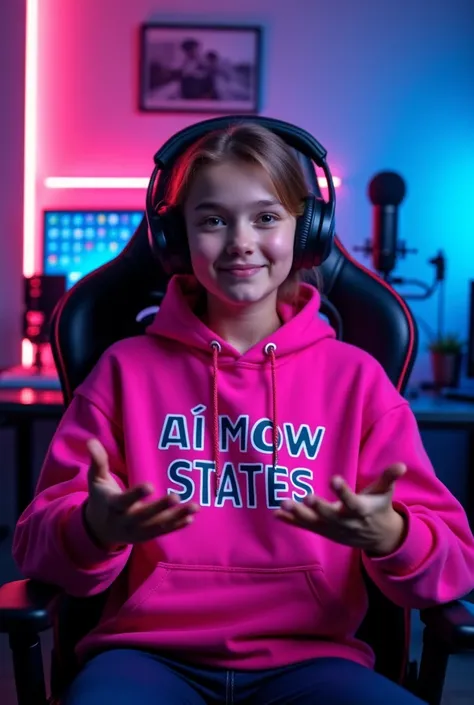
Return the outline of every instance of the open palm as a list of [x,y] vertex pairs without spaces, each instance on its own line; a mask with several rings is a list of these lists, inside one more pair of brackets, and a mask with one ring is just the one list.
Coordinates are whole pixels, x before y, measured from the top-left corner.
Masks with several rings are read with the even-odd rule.
[[156,500],[146,501],[153,491],[153,487],[148,482],[123,491],[110,471],[107,452],[98,439],[90,439],[87,444],[91,459],[88,475],[89,497],[85,506],[85,520],[90,532],[100,545],[109,550],[115,550],[124,545],[142,542],[184,528],[190,524],[199,508],[195,503],[181,503],[178,494],[169,494]]
[[398,463],[386,469],[376,481],[359,493],[355,494],[341,477],[334,477],[331,481],[331,486],[337,497],[337,501],[331,502],[311,494],[306,496],[302,502],[284,501],[276,513],[277,518],[287,523],[312,531],[331,540],[367,551],[381,552],[390,551],[395,540],[395,535],[403,526],[403,519],[393,510],[392,499],[396,481],[406,472],[406,465]]

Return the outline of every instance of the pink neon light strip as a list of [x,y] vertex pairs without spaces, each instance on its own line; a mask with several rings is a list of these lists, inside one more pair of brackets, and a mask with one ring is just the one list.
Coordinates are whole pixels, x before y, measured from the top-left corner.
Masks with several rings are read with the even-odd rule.
[[[38,8],[39,0],[27,0],[26,14],[25,83],[24,146],[24,194],[23,217],[23,274],[28,277],[35,273],[35,229],[36,207],[36,163],[37,129],[38,51]],[[22,364],[28,365],[32,363],[33,357],[33,350],[30,341],[22,340]]]

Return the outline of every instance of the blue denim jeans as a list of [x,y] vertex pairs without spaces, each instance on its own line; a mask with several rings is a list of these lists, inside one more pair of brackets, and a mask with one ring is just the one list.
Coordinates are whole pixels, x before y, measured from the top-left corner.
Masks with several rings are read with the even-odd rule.
[[322,658],[264,671],[240,671],[200,667],[164,658],[160,655],[135,649],[112,649],[96,655],[87,662],[72,683],[63,701],[65,705],[204,705],[209,704],[244,705],[422,705],[421,701],[407,691],[373,671],[348,660],[337,658]]

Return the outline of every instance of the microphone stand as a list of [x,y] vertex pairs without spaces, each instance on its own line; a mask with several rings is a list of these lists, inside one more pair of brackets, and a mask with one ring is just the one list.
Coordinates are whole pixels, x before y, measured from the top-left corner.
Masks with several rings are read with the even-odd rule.
[[[445,279],[446,261],[443,251],[439,251],[437,255],[427,262],[435,267],[435,273],[433,282],[429,285],[422,281],[414,278],[406,278],[392,275],[393,267],[382,271],[376,268],[377,273],[385,282],[391,286],[414,286],[422,289],[423,293],[408,293],[403,295],[405,299],[418,300],[425,300],[431,297]],[[400,242],[396,248],[396,255],[404,258],[408,254],[418,254],[417,248],[407,248],[405,242]],[[370,240],[366,240],[363,246],[354,246],[354,251],[361,252],[367,256],[372,255],[373,251],[373,246]],[[438,317],[441,315],[438,310]],[[443,329],[439,328],[440,332]]]
[[[444,300],[444,287],[446,267],[446,258],[441,250],[436,256],[428,260],[428,263],[434,266],[435,270],[433,282],[429,285],[417,279],[413,279],[400,277],[393,277],[390,275],[385,279],[387,283],[393,286],[401,286],[405,285],[416,286],[423,289],[425,293],[408,293],[403,295],[405,299],[418,300],[424,300],[429,298],[438,290],[439,294],[438,301],[438,324],[442,323]],[[443,326],[439,324],[438,329],[440,335],[443,330]]]

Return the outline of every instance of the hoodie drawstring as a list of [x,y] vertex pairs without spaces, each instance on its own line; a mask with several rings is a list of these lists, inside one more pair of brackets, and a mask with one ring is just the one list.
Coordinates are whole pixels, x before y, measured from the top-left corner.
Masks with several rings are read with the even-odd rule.
[[276,359],[275,355],[276,347],[275,343],[268,343],[265,347],[265,354],[269,355],[271,368],[272,388],[272,408],[273,442],[273,463],[274,471],[277,467],[278,463],[278,429],[277,406],[276,379]]
[[213,447],[216,478],[216,495],[219,489],[221,476],[219,437],[219,419],[218,396],[218,355],[221,350],[220,342],[212,341],[211,345],[213,352],[213,374],[212,378],[213,420]]
[[[219,436],[219,414],[218,391],[218,356],[221,351],[221,344],[217,341],[211,341],[211,347],[213,352],[212,367],[212,390],[213,412],[213,446],[216,480],[216,495],[219,489],[221,478],[220,449]],[[275,470],[278,463],[278,429],[277,406],[276,373],[276,355],[275,357],[276,345],[273,343],[268,343],[264,349],[265,354],[269,357],[271,369],[272,409],[272,428],[273,466]]]

